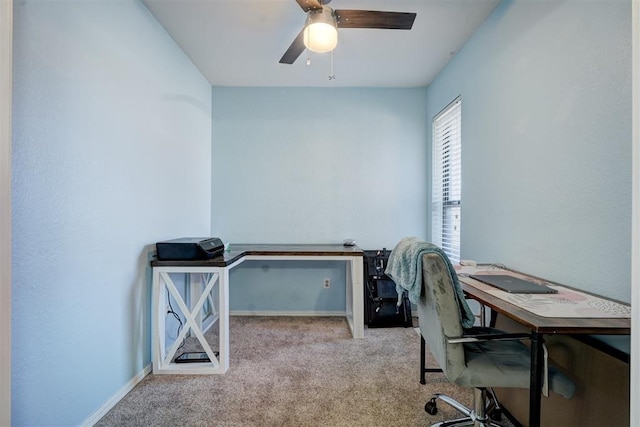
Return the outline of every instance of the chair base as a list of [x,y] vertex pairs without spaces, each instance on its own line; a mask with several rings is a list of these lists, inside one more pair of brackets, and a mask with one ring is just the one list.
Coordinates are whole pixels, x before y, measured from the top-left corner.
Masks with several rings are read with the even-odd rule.
[[443,421],[432,425],[431,427],[437,427],[468,426],[479,427],[477,426],[506,427],[502,424],[499,424],[491,420],[489,423],[481,423],[472,420],[468,417],[464,417],[459,419],[447,421]]
[[499,409],[497,402],[486,402],[486,389],[475,388],[474,391],[474,403],[475,409],[468,408],[459,402],[449,396],[438,393],[434,394],[430,400],[425,405],[425,411],[434,416],[437,412],[437,406],[436,401],[439,400],[449,405],[464,415],[465,417],[453,420],[443,421],[432,425],[432,427],[466,426],[483,427],[504,427],[504,425],[486,416],[486,408],[492,407]]

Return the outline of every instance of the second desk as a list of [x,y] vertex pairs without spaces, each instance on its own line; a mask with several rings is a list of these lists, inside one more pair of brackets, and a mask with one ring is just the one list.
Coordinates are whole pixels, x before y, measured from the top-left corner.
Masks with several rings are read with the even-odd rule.
[[[467,297],[471,298],[527,328],[531,334],[531,375],[529,403],[529,427],[536,427],[540,425],[541,394],[543,383],[543,353],[544,335],[559,334],[576,335],[589,334],[616,335],[630,335],[630,306],[622,303],[512,270],[492,265],[479,265],[472,268],[456,267],[463,290]],[[535,295],[523,294],[510,294],[468,277],[468,273],[491,273],[506,274],[543,283],[558,290],[558,294]],[[588,311],[571,310],[571,305],[591,305]]]

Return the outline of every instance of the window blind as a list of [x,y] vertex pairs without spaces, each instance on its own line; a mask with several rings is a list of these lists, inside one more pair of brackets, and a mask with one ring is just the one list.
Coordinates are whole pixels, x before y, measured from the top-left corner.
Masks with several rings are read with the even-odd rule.
[[458,262],[460,257],[461,203],[461,99],[457,98],[434,117],[432,128],[433,132],[432,203],[432,242],[442,248],[452,262]]

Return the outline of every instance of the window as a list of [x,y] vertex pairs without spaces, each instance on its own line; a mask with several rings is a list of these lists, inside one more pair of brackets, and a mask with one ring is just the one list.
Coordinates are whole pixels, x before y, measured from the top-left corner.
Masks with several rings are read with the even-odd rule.
[[457,98],[434,117],[433,122],[432,207],[432,242],[442,248],[454,264],[460,260],[461,193],[461,99]]

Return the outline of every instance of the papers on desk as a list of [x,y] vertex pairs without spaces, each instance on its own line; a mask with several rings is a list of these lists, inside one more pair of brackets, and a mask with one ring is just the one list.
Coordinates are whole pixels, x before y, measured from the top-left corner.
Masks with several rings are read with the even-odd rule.
[[631,318],[631,307],[627,305],[559,285],[548,283],[540,280],[540,283],[557,290],[557,294],[512,294],[467,277],[471,274],[503,274],[507,273],[523,279],[532,280],[531,278],[496,265],[481,264],[476,266],[454,266],[461,280],[467,284],[542,317],[589,318]]

